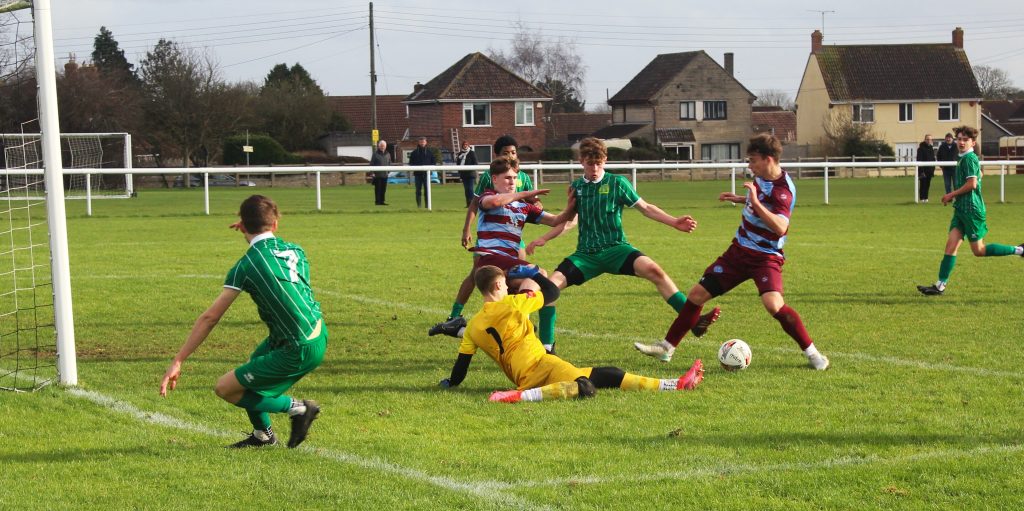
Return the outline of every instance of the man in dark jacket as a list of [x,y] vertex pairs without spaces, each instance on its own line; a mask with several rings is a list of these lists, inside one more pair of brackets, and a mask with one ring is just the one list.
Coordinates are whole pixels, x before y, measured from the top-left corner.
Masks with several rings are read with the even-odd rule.
[[[935,166],[920,166],[917,173],[919,182],[919,188],[918,197],[920,201],[926,203],[928,202],[930,183],[934,175]],[[932,135],[926,134],[924,140],[919,146],[917,150],[916,159],[919,162],[932,162],[936,161],[936,156],[932,141]]]
[[942,171],[945,191],[946,195],[952,191],[953,179],[955,175],[956,167],[955,163],[958,159],[959,155],[959,151],[953,139],[952,133],[946,133],[944,140],[939,146],[937,153],[937,161],[944,161],[955,162],[950,166],[942,166]]
[[[465,171],[459,170],[459,176],[464,188],[464,192],[466,203],[467,209],[474,197],[474,192],[476,176],[476,171]],[[462,145],[462,150],[456,154],[456,165],[477,165],[478,161],[476,157],[475,152],[471,147],[468,141],[464,141]]]
[[[436,165],[436,160],[433,151],[427,148],[427,138],[422,136],[418,140],[418,146],[411,152],[409,160],[409,165],[413,166],[432,165]],[[411,172],[414,176],[417,207],[422,207],[422,203],[421,196],[426,197],[427,171]]]
[[[386,206],[385,198],[388,176],[388,170],[374,171],[372,181],[374,186],[375,198],[375,205],[382,206]],[[371,166],[390,166],[392,162],[390,154],[387,151],[387,144],[385,140],[380,140],[377,145],[377,150],[373,153],[370,163]]]

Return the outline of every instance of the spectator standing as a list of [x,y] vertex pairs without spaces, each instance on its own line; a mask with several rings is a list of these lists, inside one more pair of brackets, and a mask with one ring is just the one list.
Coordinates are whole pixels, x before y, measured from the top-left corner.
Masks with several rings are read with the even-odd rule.
[[942,166],[942,171],[945,193],[948,194],[952,191],[954,177],[956,173],[956,163],[959,157],[959,152],[952,133],[947,133],[944,138],[937,151],[937,161],[950,162],[954,162],[953,165]]
[[[466,205],[467,209],[474,198],[474,190],[476,178],[476,171],[468,170],[470,171],[460,170],[459,174],[464,190]],[[470,146],[469,141],[463,141],[462,148],[456,155],[456,165],[477,165],[478,161],[475,153]]]
[[[382,206],[386,206],[385,198],[388,176],[388,170],[374,171],[372,181],[374,186],[375,200],[375,205]],[[377,145],[377,150],[372,154],[370,166],[390,166],[392,162],[391,156],[387,151],[387,144],[385,140],[380,140]]]
[[[427,138],[422,136],[418,140],[418,146],[411,152],[408,165],[415,166],[436,165],[436,159],[432,151],[427,146]],[[426,188],[428,176],[426,171],[417,171],[412,173],[414,178],[416,202],[418,208],[423,206],[421,197],[425,198],[426,194]]]
[[[935,166],[919,166],[918,170],[919,190],[918,197],[921,202],[928,203],[930,183],[934,175]],[[917,150],[916,159],[919,162],[932,162],[936,161],[936,156],[931,134],[926,134],[924,140],[919,146]]]

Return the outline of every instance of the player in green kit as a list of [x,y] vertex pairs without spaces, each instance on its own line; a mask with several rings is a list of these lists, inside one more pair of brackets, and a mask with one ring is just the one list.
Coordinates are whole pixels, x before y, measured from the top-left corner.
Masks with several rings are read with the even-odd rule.
[[260,319],[267,325],[270,334],[257,347],[246,363],[220,377],[215,386],[215,393],[226,401],[246,410],[254,429],[247,438],[230,446],[234,448],[270,446],[278,443],[270,422],[269,413],[288,413],[292,427],[287,446],[292,449],[303,442],[321,409],[315,401],[295,399],[283,393],[322,362],[327,345],[328,333],[321,314],[320,305],[314,298],[309,282],[309,264],[301,247],[275,237],[280,215],[276,204],[268,197],[253,195],[242,202],[239,212],[240,221],[230,226],[243,234],[250,247],[228,273],[221,293],[209,308],[198,317],[188,337],[164,375],[160,387],[161,397],[176,387],[184,361],[199,347],[242,291],[249,293],[256,305]]
[[958,250],[963,240],[967,239],[974,255],[980,257],[1024,255],[1024,244],[1016,246],[997,244],[986,244],[983,239],[987,233],[986,210],[981,191],[981,181],[982,177],[978,155],[974,151],[979,130],[966,126],[962,126],[954,130],[957,135],[956,141],[959,152],[954,178],[954,189],[942,197],[943,206],[952,202],[954,211],[947,238],[944,255],[940,265],[938,279],[932,286],[917,285],[918,291],[927,296],[942,295],[954,267]]

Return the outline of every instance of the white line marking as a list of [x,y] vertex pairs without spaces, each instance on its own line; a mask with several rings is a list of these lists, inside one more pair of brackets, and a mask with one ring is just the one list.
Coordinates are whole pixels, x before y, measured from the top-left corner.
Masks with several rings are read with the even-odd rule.
[[[505,506],[517,509],[543,510],[551,509],[547,506],[539,506],[504,491],[522,485],[491,481],[459,481],[447,476],[434,476],[419,470],[405,467],[376,458],[364,458],[353,454],[316,447],[300,446],[302,450],[321,457],[371,470],[398,475],[420,482],[424,482],[451,491],[467,494]],[[87,400],[116,412],[129,415],[143,422],[218,437],[233,437],[231,433],[210,428],[203,425],[181,420],[161,413],[144,411],[131,404],[97,392],[71,387],[66,390],[70,395]]]

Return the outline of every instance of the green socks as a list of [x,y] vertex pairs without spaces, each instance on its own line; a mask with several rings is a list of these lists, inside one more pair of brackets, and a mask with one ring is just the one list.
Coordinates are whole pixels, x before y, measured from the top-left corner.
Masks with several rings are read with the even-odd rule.
[[[265,397],[250,390],[246,390],[241,398],[235,405],[251,412],[278,413],[288,412],[291,406],[292,400],[290,396]],[[252,420],[252,414],[249,419]]]
[[271,427],[270,417],[268,413],[249,410],[247,410],[248,417],[255,430],[266,431]]
[[1016,247],[1007,245],[997,244],[987,244],[985,247],[985,257],[996,256],[1001,256],[1016,255]]
[[552,306],[543,306],[539,311],[540,326],[539,337],[543,345],[553,345],[555,341],[555,333],[556,307]]
[[459,302],[454,302],[453,304],[451,313],[449,317],[454,318],[462,315],[462,312],[465,304],[457,303]]
[[952,272],[955,265],[956,257],[955,255],[944,255],[941,263],[939,273],[938,280],[942,282],[947,282]]
[[680,292],[678,291],[666,300],[669,305],[678,313],[680,312],[683,306],[686,302],[686,297]]

